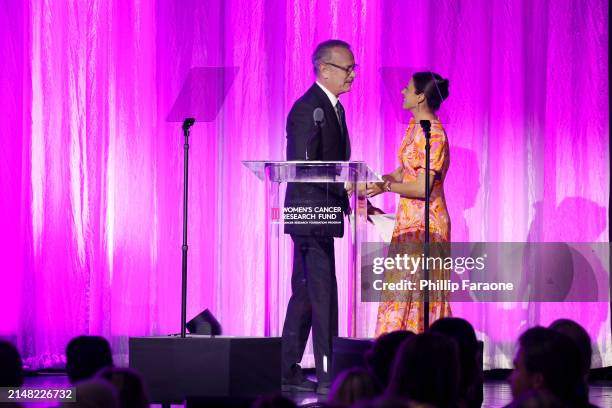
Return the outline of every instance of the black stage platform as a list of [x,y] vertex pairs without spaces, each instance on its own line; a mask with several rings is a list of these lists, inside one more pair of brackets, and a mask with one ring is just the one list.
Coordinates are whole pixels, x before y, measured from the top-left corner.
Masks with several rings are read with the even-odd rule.
[[[185,407],[216,406],[249,406],[256,396],[280,393],[281,361],[281,339],[277,337],[242,337],[191,335],[184,339],[168,336],[129,338],[129,366],[141,373],[153,404],[183,404],[189,399]],[[332,379],[346,368],[365,366],[364,354],[372,344],[372,339],[334,338],[334,353],[332,367]],[[499,379],[507,377],[511,370],[494,370],[485,373],[484,400],[483,408],[503,406],[511,400],[510,390],[507,382]],[[612,407],[612,398],[610,381],[591,385],[592,402],[601,406]],[[326,397],[310,393],[284,394],[301,405],[324,401]],[[219,405],[210,398],[231,396]],[[310,378],[314,379],[314,370],[308,370]],[[484,345],[479,341],[480,356]]]
[[135,337],[129,339],[129,366],[141,374],[148,389],[152,403],[183,403],[187,397],[208,396],[230,396],[251,397],[280,392],[281,364],[281,339],[277,337],[250,337],[206,336],[190,335],[185,338],[165,336],[153,337]]

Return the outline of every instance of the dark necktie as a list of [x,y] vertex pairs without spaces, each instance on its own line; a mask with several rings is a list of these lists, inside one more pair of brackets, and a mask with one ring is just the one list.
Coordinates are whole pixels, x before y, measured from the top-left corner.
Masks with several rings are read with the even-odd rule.
[[338,116],[341,133],[343,136],[345,132],[345,112],[343,107],[339,100],[336,105],[336,109]]

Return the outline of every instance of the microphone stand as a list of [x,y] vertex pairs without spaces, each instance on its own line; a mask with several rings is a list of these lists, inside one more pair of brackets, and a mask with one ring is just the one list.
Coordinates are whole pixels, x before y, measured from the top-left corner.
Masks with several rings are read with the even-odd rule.
[[[430,135],[431,123],[429,120],[420,120],[420,125],[424,132],[425,138],[425,206],[424,211],[425,223],[424,256],[423,278],[427,281],[429,280],[428,258],[429,256],[430,232],[429,224],[430,202],[430,194],[431,194],[429,181],[430,167],[430,143],[431,133]],[[429,291],[428,286],[426,286],[423,294],[424,298],[423,306],[424,312],[424,331],[428,330],[430,325],[429,318]]]
[[184,135],[184,183],[183,206],[183,232],[182,255],[182,282],[181,305],[181,329],[180,338],[186,338],[186,308],[187,286],[187,253],[188,249],[187,238],[187,225],[188,203],[188,169],[189,147],[189,129],[195,122],[195,118],[186,118],[183,123],[182,127]]

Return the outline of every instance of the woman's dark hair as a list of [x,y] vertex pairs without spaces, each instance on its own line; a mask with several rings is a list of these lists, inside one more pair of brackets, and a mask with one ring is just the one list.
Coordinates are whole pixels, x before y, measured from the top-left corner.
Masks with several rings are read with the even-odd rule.
[[373,375],[380,388],[384,389],[388,386],[394,359],[402,343],[407,339],[415,335],[412,331],[399,330],[383,334],[377,339],[365,356],[367,366]]
[[584,328],[574,321],[567,319],[559,319],[550,324],[549,328],[570,338],[576,345],[579,349],[582,361],[582,371],[585,375],[588,374],[591,365],[592,349],[590,336]]
[[378,387],[371,375],[367,370],[359,368],[354,368],[342,372],[334,382],[331,388],[329,396],[329,403],[335,406],[350,406],[360,401],[369,400],[378,395]]
[[98,336],[79,336],[74,338],[68,343],[66,351],[66,372],[69,379],[72,384],[87,379],[91,378],[101,369],[105,367],[112,367],[113,363],[111,349],[109,343],[105,338]]
[[438,110],[441,104],[449,95],[449,80],[442,78],[439,74],[428,71],[425,72],[416,72],[412,77],[416,95],[417,94],[424,94],[429,108],[434,112]]
[[145,408],[150,406],[148,395],[141,377],[136,371],[127,368],[105,367],[97,373],[96,377],[101,378],[106,380],[114,386],[119,398],[121,408]]
[[432,404],[438,408],[454,407],[457,403],[459,386],[459,365],[457,345],[453,339],[441,334],[430,332],[426,332],[410,338],[403,343],[395,360],[392,376],[387,391],[390,396],[404,397],[417,402]]
[[460,394],[464,401],[468,407],[481,406],[483,401],[483,390],[482,385],[483,379],[478,366],[478,344],[475,332],[471,324],[464,319],[453,317],[448,317],[437,320],[431,325],[430,330],[448,336],[457,342],[459,354],[460,372]]
[[590,370],[591,365],[592,351],[591,339],[587,331],[575,321],[568,319],[559,319],[551,323],[549,328],[561,334],[566,336],[574,342],[579,351],[581,359],[581,371],[583,378],[578,387],[577,396],[577,400],[581,401],[583,405],[588,406],[589,393],[588,384],[586,380]]

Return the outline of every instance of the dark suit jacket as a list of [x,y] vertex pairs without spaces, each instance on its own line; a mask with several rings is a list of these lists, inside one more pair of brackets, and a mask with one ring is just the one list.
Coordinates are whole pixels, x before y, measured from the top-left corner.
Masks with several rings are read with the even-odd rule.
[[[315,82],[306,93],[295,102],[287,118],[287,160],[332,161],[348,161],[350,157],[350,143],[346,123],[342,123],[343,133],[337,118],[335,110],[325,93]],[[285,224],[285,232],[289,234],[308,236],[323,236],[342,237],[344,232],[343,215],[347,213],[349,208],[348,197],[344,189],[343,183],[288,183],[285,201],[285,207],[308,207],[313,208],[318,206],[335,207],[340,207],[342,212],[339,216],[340,224]],[[315,126],[313,115],[316,108],[321,108],[324,113],[324,120],[320,126]]]

